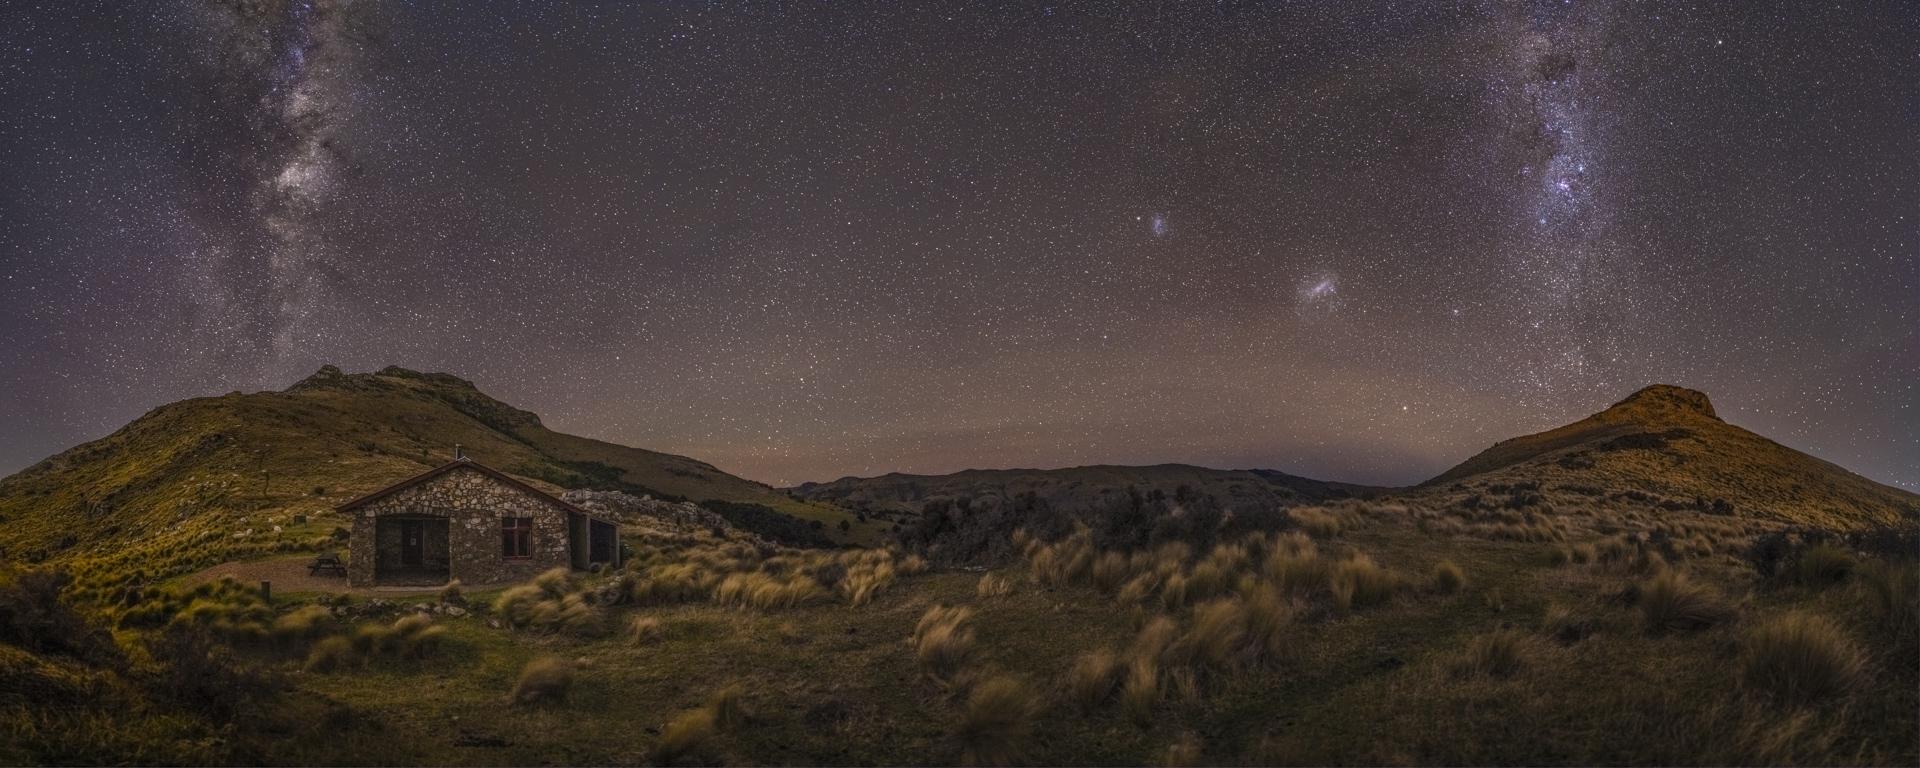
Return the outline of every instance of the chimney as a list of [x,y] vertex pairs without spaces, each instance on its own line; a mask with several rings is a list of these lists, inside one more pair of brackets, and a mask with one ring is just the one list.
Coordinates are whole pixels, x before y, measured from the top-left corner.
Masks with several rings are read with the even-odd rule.
[[454,446],[454,460],[458,461],[467,460],[460,444],[456,443]]

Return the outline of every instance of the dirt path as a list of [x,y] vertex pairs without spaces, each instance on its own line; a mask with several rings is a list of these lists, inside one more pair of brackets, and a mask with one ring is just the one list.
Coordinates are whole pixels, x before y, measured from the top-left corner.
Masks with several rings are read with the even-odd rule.
[[181,578],[184,584],[192,586],[229,576],[244,584],[256,584],[262,581],[271,582],[274,593],[345,593],[364,596],[396,596],[433,594],[439,592],[439,587],[350,587],[345,577],[337,575],[309,575],[308,566],[314,558],[310,553],[261,560],[223,563]]

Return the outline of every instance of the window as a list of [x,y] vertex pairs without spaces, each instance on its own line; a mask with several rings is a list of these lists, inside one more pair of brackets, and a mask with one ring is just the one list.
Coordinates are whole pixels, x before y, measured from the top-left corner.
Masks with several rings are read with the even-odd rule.
[[503,517],[502,525],[503,556],[507,558],[531,558],[531,537],[533,526],[533,517]]

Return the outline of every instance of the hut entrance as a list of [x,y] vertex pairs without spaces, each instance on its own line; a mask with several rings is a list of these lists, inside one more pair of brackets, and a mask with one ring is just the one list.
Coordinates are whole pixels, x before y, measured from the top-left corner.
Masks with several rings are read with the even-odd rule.
[[375,581],[382,584],[444,584],[449,577],[450,549],[448,520],[443,517],[415,516],[388,516],[376,521],[376,550],[377,554]]

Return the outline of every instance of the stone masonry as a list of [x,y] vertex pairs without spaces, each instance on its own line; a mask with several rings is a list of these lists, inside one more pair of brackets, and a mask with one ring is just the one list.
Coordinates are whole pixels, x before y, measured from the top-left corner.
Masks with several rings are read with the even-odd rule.
[[[350,504],[353,520],[348,568],[349,582],[355,586],[375,585],[381,580],[376,563],[392,563],[399,544],[395,526],[377,524],[382,518],[445,519],[445,563],[449,577],[467,584],[490,584],[523,580],[550,568],[571,566],[569,509],[497,478],[474,466],[459,466],[357,506]],[[532,517],[531,558],[508,558],[503,555],[502,518]],[[427,525],[427,543],[430,553],[439,551],[439,525]],[[435,554],[428,554],[429,565],[438,565]]]

